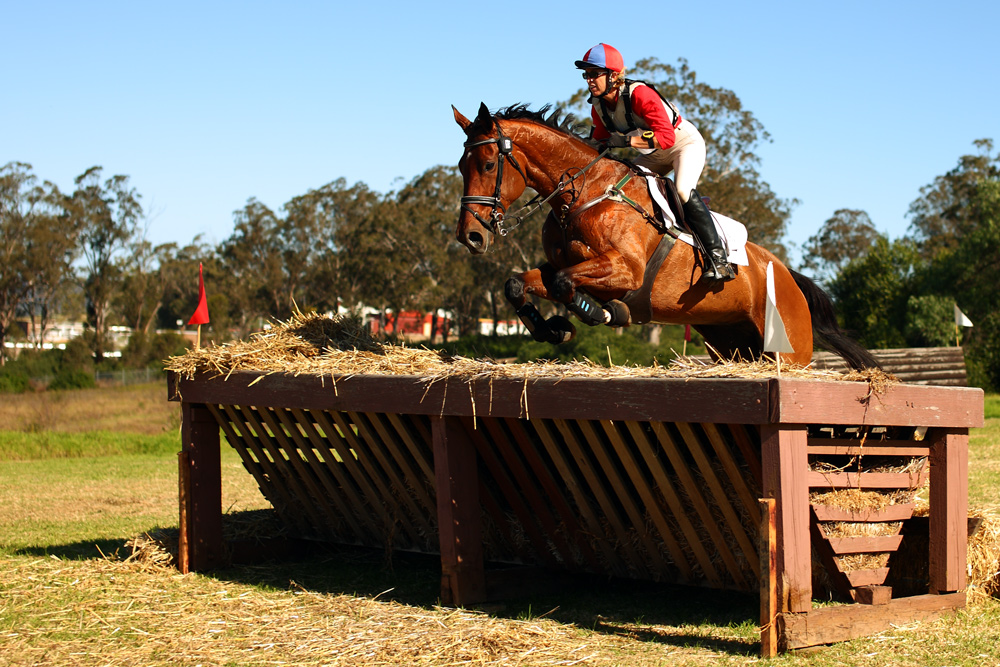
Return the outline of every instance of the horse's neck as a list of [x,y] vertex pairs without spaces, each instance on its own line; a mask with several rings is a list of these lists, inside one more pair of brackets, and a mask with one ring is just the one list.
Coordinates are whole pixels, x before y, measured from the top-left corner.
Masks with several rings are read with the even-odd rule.
[[544,196],[550,195],[557,187],[560,180],[577,173],[597,157],[597,152],[584,144],[556,130],[542,125],[526,123],[517,130],[524,133],[524,138],[515,137],[515,142],[522,146],[527,158],[525,168],[528,179],[527,185]]

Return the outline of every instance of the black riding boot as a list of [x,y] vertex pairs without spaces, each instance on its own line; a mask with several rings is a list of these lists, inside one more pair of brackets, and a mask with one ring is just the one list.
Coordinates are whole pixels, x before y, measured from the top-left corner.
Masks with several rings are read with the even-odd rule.
[[711,282],[732,280],[737,276],[728,262],[726,251],[719,236],[709,210],[697,191],[693,189],[690,194],[688,201],[683,204],[683,209],[686,221],[691,230],[699,237],[705,251],[705,266],[701,280]]

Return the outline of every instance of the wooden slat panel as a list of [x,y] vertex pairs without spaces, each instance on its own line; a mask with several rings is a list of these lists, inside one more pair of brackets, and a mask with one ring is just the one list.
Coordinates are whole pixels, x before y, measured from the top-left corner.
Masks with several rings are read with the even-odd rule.
[[827,538],[833,551],[838,555],[896,551],[902,539],[902,535],[893,535],[891,536],[868,536],[846,537],[831,537]]
[[258,438],[250,429],[251,428],[243,409],[239,406],[224,405],[223,408],[230,421],[221,425],[228,438],[232,434],[231,442],[235,448],[241,442],[256,460],[244,458],[245,465],[257,467],[263,471],[263,476],[258,478],[258,482],[263,481],[262,489],[285,520],[290,521],[301,533],[308,533],[315,530],[310,523],[306,513],[297,511],[300,504],[293,488],[286,483],[285,476],[272,461],[271,455],[266,451]]
[[691,522],[684,504],[669,478],[664,463],[656,454],[661,448],[655,434],[651,428],[647,433],[640,422],[626,422],[633,439],[638,443],[644,443],[638,447],[647,467],[652,474],[658,489],[665,500],[687,543],[687,547],[692,553],[704,576],[712,586],[721,588],[723,584],[722,579],[705,548],[697,531]]
[[480,426],[485,428],[492,438],[493,444],[517,483],[517,487],[541,525],[543,532],[551,542],[540,546],[545,549],[555,547],[562,557],[564,566],[572,569],[576,562],[573,552],[562,531],[558,530],[558,520],[554,516],[551,507],[552,498],[539,491],[538,485],[533,477],[528,473],[512,443],[517,441],[504,431],[499,421],[494,419],[479,420]]
[[864,570],[856,570],[845,572],[845,575],[850,582],[851,586],[855,588],[865,586],[880,585],[884,583],[888,575],[889,569],[888,567]]
[[[581,435],[574,431],[571,424],[580,422],[568,422],[564,420],[554,420],[570,453],[588,485],[591,494],[596,498],[604,516],[617,539],[616,549],[624,552],[626,556],[623,561],[633,575],[637,572],[643,575],[649,575],[646,567],[639,555],[633,547],[624,529],[625,523],[619,513],[616,504],[612,501],[608,491],[595,473],[596,468],[586,454],[581,442]],[[582,440],[587,440],[585,434]]]
[[[258,436],[258,439],[271,456],[274,465],[288,485],[292,495],[298,499],[297,507],[306,513],[318,531],[325,525],[336,533],[336,522],[330,523],[333,519],[318,502],[321,496],[313,475],[302,463],[301,457],[294,448],[289,446],[287,438],[274,418],[272,411],[266,408],[244,408],[243,413]],[[268,430],[274,435],[267,435]]]
[[432,441],[430,434],[423,429],[415,429],[414,427],[423,423],[419,418],[410,420],[409,416],[392,413],[385,413],[382,417],[387,418],[408,448],[411,454],[426,478],[433,485],[435,477],[433,466],[433,451],[429,445]]
[[[691,425],[683,422],[679,422],[675,425],[692,455],[715,501],[716,506],[724,517],[730,533],[735,539],[742,552],[745,559],[755,576],[759,576],[759,557],[754,543],[750,540],[742,523],[731,505],[730,501],[706,455],[700,442]],[[753,515],[757,513],[754,507]]]
[[[337,515],[346,522],[359,541],[365,544],[368,533],[361,527],[356,518],[352,507],[344,502],[345,495],[333,471],[339,468],[339,464],[332,467],[324,464],[318,458],[313,448],[320,445],[312,440],[315,431],[310,423],[301,423],[302,428],[305,432],[305,437],[296,427],[302,415],[301,411],[292,411],[278,410],[276,412],[279,419],[291,435],[300,452],[306,457],[310,468],[316,475],[325,490],[324,497],[336,506]],[[316,441],[321,439],[316,435]]]
[[231,422],[232,416],[229,412],[224,412],[221,406],[210,404],[208,407],[222,430],[229,445],[238,453],[245,468],[253,477],[257,483],[260,491],[269,501],[273,503],[272,499],[266,491],[272,485],[265,476],[261,465],[254,460],[243,441],[242,435],[235,430]]
[[809,454],[859,456],[857,455],[901,456],[914,457],[927,456],[929,452],[929,446],[907,441],[870,440],[862,446],[859,440],[814,438],[810,438],[808,442]]
[[747,583],[739,566],[730,550],[728,542],[719,529],[706,501],[702,494],[700,485],[693,478],[682,455],[678,446],[663,424],[659,422],[652,422],[652,427],[661,448],[667,454],[675,473],[680,480],[687,496],[701,520],[703,528],[707,531],[712,540],[715,549],[722,559],[731,578],[738,587],[746,589]]
[[846,488],[867,489],[912,489],[922,487],[929,477],[925,467],[915,473],[867,473],[843,472],[831,473],[816,471],[810,471],[807,475],[807,483],[810,488],[831,488],[842,489]]
[[753,432],[754,441],[751,440],[751,435],[748,431],[754,427],[748,425],[736,424],[727,424],[728,428],[739,450],[743,456],[749,467],[754,480],[761,485],[761,463],[759,437],[759,433]]
[[[353,416],[348,413],[332,412],[327,414],[332,418],[349,449],[341,454],[355,460],[364,473],[361,478],[369,480],[377,489],[377,493],[371,493],[372,505],[382,505],[381,512],[384,518],[386,535],[391,535],[398,525],[409,539],[411,545],[420,545],[422,541],[399,500],[390,490],[391,480],[386,479],[368,446],[367,441],[352,428]],[[346,421],[350,418],[351,422]]]
[[528,420],[507,419],[505,423],[518,444],[527,463],[540,483],[549,500],[553,505],[564,525],[568,537],[579,551],[584,560],[593,571],[601,570],[600,564],[590,542],[590,536],[583,534],[569,501],[564,495],[556,480],[550,467],[542,460],[536,444],[531,438],[528,430],[531,424]]
[[[635,499],[619,473],[618,467],[611,458],[603,440],[594,425],[598,423],[587,420],[579,420],[578,425],[596,458],[600,469],[608,481],[610,492],[614,495],[625,512],[627,520],[621,524],[622,533],[627,535],[628,526],[632,527],[642,546],[641,552],[635,551],[639,559],[633,564],[646,575],[650,575],[654,572],[664,572],[668,568],[657,547],[652,541],[646,527],[644,517],[636,505]],[[651,563],[642,559],[643,554]]]
[[335,415],[321,411],[308,411],[326,435],[326,440],[330,445],[330,454],[341,461],[348,474],[360,492],[362,516],[372,516],[372,522],[375,514],[382,519],[381,527],[375,526],[373,534],[383,536],[391,534],[396,519],[390,514],[385,503],[382,499],[387,492],[383,487],[375,488],[376,484],[368,475],[352,449],[351,440],[347,440],[349,432],[351,438],[356,438],[354,432],[339,413]]
[[744,510],[750,518],[753,526],[760,525],[759,500],[749,488],[744,470],[740,468],[731,450],[715,424],[706,423],[701,426],[714,450],[728,477],[731,485],[735,490]]
[[609,543],[590,498],[569,461],[565,457],[563,448],[559,447],[551,428],[551,422],[547,420],[531,420],[550,458],[553,462],[564,484],[569,491],[591,537],[607,563],[610,571],[618,576],[627,576],[628,570],[620,556]]
[[[616,427],[616,422],[602,421],[602,425],[619,458],[628,474],[655,526],[671,555],[674,565],[680,572],[683,581],[690,581],[692,572],[682,548],[676,539],[655,497],[652,487],[643,473],[641,467]],[[649,448],[648,441],[643,437],[635,442],[636,448]]]
[[908,519],[912,516],[915,505],[911,503],[891,505],[879,510],[867,510],[853,511],[845,510],[835,507],[812,503],[811,507],[818,521],[873,522],[901,521]]
[[[435,478],[432,468],[426,465],[421,466],[422,456],[408,457],[407,453],[413,454],[414,449],[409,442],[409,434],[405,428],[397,430],[384,414],[371,413],[366,415],[384,445],[388,463],[393,462],[402,470],[404,480],[413,495],[428,512],[428,516],[433,516],[436,502],[428,492],[429,483]],[[405,449],[400,444],[405,445]]]
[[511,479],[507,471],[496,454],[493,443],[488,440],[482,432],[473,427],[472,418],[460,418],[468,438],[475,446],[483,463],[490,472],[491,478],[498,486],[507,504],[516,516],[535,551],[535,556],[544,562],[554,566],[559,562],[552,553],[547,538],[536,522],[536,514],[525,502],[517,486]]
[[[428,519],[436,515],[436,503],[433,505],[425,492],[421,498],[416,497],[414,492],[418,486],[422,487],[403,457],[394,457],[390,448],[390,442],[383,442],[369,421],[369,414],[349,412],[348,416],[358,429],[358,435],[363,438],[375,460],[370,462],[373,466],[376,462],[389,482],[390,488],[396,488],[398,505],[409,510],[409,517],[419,525],[414,528],[419,531],[421,527],[426,534],[434,531]],[[399,518],[407,517],[406,511],[400,511]]]
[[[383,533],[375,519],[375,514],[370,509],[370,504],[366,502],[364,492],[360,492],[357,482],[350,473],[350,465],[331,449],[332,439],[340,439],[336,433],[328,433],[325,437],[319,433],[314,425],[317,416],[297,409],[292,411],[298,421],[302,424],[311,443],[317,452],[323,466],[334,476],[339,490],[347,498],[348,510],[355,520],[363,523],[362,533],[365,543],[372,546],[384,544]],[[353,457],[348,458],[354,463]]]

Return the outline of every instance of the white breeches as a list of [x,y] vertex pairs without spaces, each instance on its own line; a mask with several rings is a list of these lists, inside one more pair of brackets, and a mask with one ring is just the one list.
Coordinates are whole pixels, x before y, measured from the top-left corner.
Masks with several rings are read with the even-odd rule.
[[670,149],[660,149],[636,159],[635,163],[663,176],[667,176],[673,170],[674,180],[679,195],[684,203],[688,200],[691,190],[696,188],[706,162],[706,143],[696,127],[685,119],[675,130],[675,143]]

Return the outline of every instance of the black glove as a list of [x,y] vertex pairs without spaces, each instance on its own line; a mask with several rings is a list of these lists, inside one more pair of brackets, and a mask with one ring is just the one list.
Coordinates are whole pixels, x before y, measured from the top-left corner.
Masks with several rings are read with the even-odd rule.
[[608,141],[609,147],[616,148],[626,148],[631,146],[630,137],[620,133],[612,133]]

